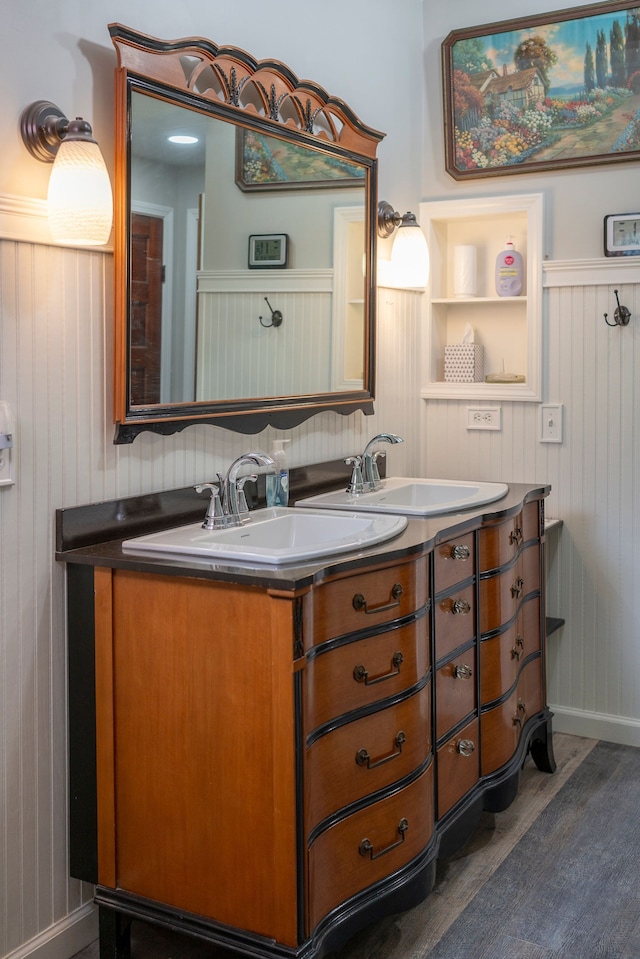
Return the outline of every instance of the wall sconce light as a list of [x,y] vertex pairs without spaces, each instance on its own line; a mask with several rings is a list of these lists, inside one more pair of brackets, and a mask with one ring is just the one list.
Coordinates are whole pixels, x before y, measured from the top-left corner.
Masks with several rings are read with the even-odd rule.
[[379,201],[378,206],[378,235],[385,238],[391,236],[397,228],[391,252],[391,269],[395,286],[424,289],[428,282],[430,265],[428,248],[424,234],[413,213],[409,212],[403,215],[395,211],[387,201]]
[[110,180],[99,146],[93,137],[91,125],[80,117],[70,121],[52,102],[40,100],[27,106],[20,117],[20,125],[23,142],[30,153],[36,159],[53,164],[48,191],[48,218],[52,238],[59,243],[80,246],[105,245],[109,239],[113,216],[113,202]]

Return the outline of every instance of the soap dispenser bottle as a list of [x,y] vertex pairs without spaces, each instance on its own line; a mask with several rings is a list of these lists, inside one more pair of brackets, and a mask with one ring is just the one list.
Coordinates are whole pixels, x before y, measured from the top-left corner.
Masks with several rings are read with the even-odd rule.
[[496,292],[498,296],[517,296],[521,294],[523,286],[523,259],[521,254],[515,250],[513,240],[510,236],[506,244],[506,248],[499,254],[496,260],[495,275]]
[[266,500],[267,506],[287,506],[289,498],[289,474],[284,446],[291,440],[280,439],[273,442],[271,455],[276,465],[275,471],[266,475]]

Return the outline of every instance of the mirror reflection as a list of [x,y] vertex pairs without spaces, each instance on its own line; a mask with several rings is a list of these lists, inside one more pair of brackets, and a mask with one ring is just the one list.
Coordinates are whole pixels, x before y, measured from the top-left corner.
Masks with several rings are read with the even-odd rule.
[[[134,89],[130,91],[129,402],[132,407],[347,392],[364,389],[367,352],[366,301],[366,238],[367,167],[336,155],[266,134]],[[282,322],[271,323],[277,310]]]

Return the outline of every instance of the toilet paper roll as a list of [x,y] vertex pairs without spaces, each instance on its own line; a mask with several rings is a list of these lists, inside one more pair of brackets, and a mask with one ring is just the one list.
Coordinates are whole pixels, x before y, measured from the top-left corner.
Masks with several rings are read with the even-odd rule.
[[453,291],[455,297],[476,297],[477,285],[476,273],[477,269],[477,261],[476,248],[471,245],[458,245],[454,247],[453,270]]

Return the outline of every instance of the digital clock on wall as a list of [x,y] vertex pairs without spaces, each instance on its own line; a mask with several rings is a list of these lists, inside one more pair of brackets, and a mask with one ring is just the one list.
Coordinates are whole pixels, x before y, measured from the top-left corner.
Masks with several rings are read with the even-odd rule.
[[286,268],[288,257],[288,234],[273,234],[251,235],[249,239],[248,267],[252,269],[279,268]]

